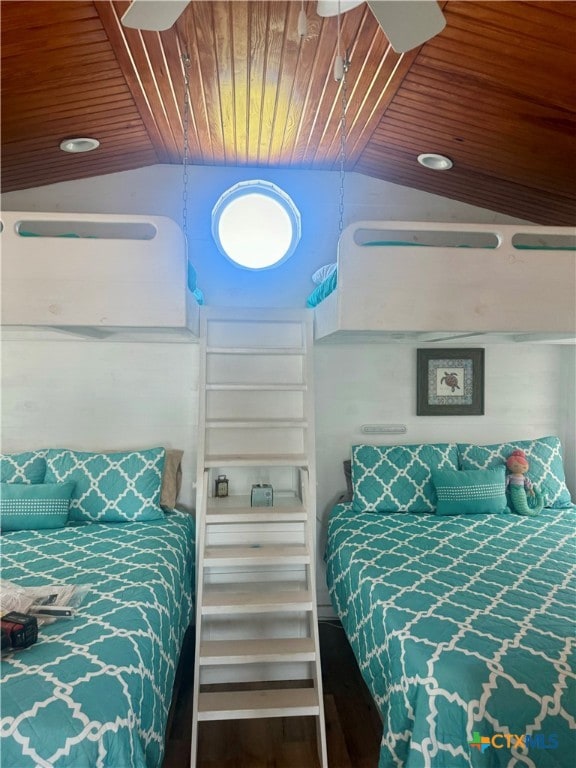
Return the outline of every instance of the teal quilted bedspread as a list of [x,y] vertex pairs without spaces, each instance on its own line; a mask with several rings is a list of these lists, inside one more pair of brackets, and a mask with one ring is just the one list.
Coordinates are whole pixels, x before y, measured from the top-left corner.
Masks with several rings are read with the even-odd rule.
[[340,618],[384,723],[379,768],[467,768],[567,768],[575,764],[576,748],[575,632],[576,628],[576,510],[547,510],[534,519],[512,515],[459,515],[445,519],[432,514],[402,514],[354,513],[348,503],[335,506],[328,526],[327,579],[333,605]]
[[176,511],[160,521],[117,524],[94,523],[47,531],[22,531],[2,535],[2,577],[24,586],[66,582],[91,586],[75,617],[41,627],[37,644],[4,657],[1,664],[0,751],[2,768],[31,768],[35,766],[61,768],[157,768],[162,764],[165,730],[178,658],[183,637],[191,619],[193,596],[194,548],[193,517]]

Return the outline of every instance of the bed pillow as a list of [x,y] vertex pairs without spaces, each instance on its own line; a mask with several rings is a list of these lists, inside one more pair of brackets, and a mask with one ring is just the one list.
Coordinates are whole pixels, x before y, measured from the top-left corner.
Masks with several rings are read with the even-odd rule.
[[338,273],[336,269],[328,278],[315,288],[313,292],[307,297],[306,306],[309,308],[313,308],[319,304],[331,294],[334,292],[337,286],[338,278]]
[[431,473],[437,497],[437,503],[436,514],[441,515],[470,514],[501,514],[510,512],[507,504],[506,489],[506,475],[505,466],[484,470],[438,470]]
[[0,454],[0,483],[6,483],[35,484],[44,482],[46,470],[45,451],[36,451],[13,454]]
[[333,274],[337,268],[337,262],[326,264],[321,267],[314,272],[311,278],[314,284],[319,285],[325,280]]
[[74,483],[46,484],[0,483],[0,527],[3,532],[26,530],[54,529],[64,527],[68,521],[70,501],[74,488]]
[[352,502],[353,498],[353,487],[352,478],[351,459],[343,460],[343,469],[345,478],[346,486],[346,502]]
[[46,454],[46,482],[74,482],[75,486],[70,505],[70,520],[98,522],[126,522],[155,520],[164,517],[160,504],[161,481],[165,458],[165,448],[155,448],[148,450],[107,453],[80,452],[63,449],[49,449]]
[[456,444],[452,443],[388,446],[357,445],[352,447],[353,510],[358,511],[397,512],[434,512],[436,507],[436,495],[432,479],[432,471],[440,469],[458,469],[458,454]]
[[183,450],[167,449],[166,453],[162,477],[160,505],[164,510],[170,510],[174,509],[180,492],[182,477],[181,461],[183,456]]
[[493,468],[504,464],[509,455],[516,449],[521,449],[525,452],[529,465],[528,477],[543,493],[546,507],[559,509],[572,507],[571,497],[565,482],[561,443],[557,436],[549,436],[533,440],[525,440],[481,446],[472,444],[458,444],[459,460],[460,467],[465,470]]

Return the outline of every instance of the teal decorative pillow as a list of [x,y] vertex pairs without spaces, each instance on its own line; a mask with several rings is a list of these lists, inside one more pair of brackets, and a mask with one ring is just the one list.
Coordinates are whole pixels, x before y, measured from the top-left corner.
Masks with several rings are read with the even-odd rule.
[[436,495],[432,480],[432,471],[440,469],[458,469],[458,454],[456,444],[427,444],[388,446],[356,445],[352,449],[353,510],[358,511],[399,512],[434,512],[436,505]]
[[506,491],[505,466],[486,470],[439,470],[431,473],[437,496],[437,505],[436,514],[441,515],[470,514],[502,514],[510,511],[507,505]]
[[34,484],[43,482],[46,470],[45,451],[36,451],[14,454],[0,454],[0,483],[6,483]]
[[46,482],[74,482],[75,486],[70,505],[70,521],[126,522],[155,520],[164,517],[160,504],[161,481],[165,457],[165,448],[155,448],[150,450],[111,453],[80,452],[62,449],[50,449],[46,455]]
[[27,484],[21,483],[0,483],[0,527],[3,532],[12,531],[50,529],[61,528],[65,526],[68,520],[70,500],[74,489],[74,483],[52,484]]
[[493,468],[504,464],[509,455],[516,449],[520,449],[525,452],[529,465],[528,477],[543,493],[546,507],[553,508],[568,508],[572,506],[571,497],[565,482],[561,443],[558,437],[549,436],[533,440],[525,440],[481,446],[470,444],[458,444],[459,460],[460,468],[465,470]]

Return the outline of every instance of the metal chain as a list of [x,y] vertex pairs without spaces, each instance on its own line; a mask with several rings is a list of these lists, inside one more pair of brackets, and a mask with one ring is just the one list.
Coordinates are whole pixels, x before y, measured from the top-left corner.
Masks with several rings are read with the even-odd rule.
[[183,125],[183,179],[182,202],[182,229],[187,247],[188,217],[188,171],[189,149],[189,120],[190,112],[189,89],[189,79],[190,57],[186,52],[182,57],[184,68],[184,87],[185,91],[184,96]]
[[341,109],[340,132],[340,190],[339,213],[339,233],[342,233],[344,222],[344,199],[345,191],[344,187],[345,181],[346,151],[346,135],[347,89],[347,80],[346,76],[349,65],[346,53],[343,58],[343,75],[341,83]]

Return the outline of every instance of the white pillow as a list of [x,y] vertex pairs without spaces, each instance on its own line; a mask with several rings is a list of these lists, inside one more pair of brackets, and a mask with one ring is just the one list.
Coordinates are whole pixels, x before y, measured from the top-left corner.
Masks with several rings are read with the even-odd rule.
[[325,280],[335,271],[337,267],[337,262],[333,263],[327,264],[319,268],[312,276],[312,280],[315,284],[319,285]]

